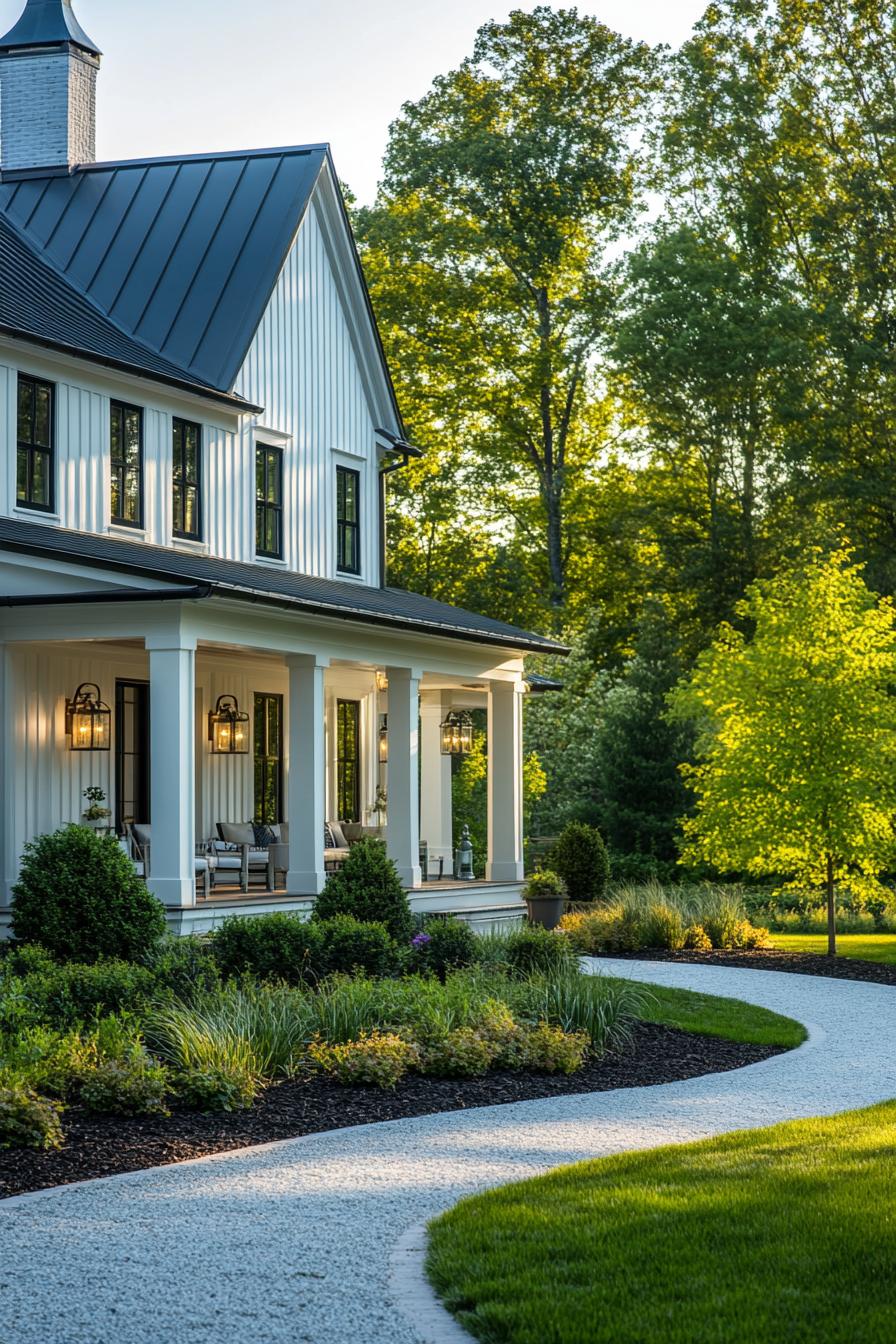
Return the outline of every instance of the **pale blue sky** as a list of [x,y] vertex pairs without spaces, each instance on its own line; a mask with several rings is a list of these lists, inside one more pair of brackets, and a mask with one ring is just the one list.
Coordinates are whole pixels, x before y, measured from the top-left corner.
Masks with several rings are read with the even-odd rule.
[[[477,27],[490,18],[504,19],[511,8],[533,9],[528,0],[513,5],[494,0],[424,0],[412,5],[397,0],[137,0],[74,0],[75,12],[86,31],[104,52],[98,110],[98,156],[105,159],[330,141],[339,173],[363,202],[373,197],[389,124],[405,101],[424,95],[434,76],[455,67],[470,50]],[[629,37],[679,45],[706,6],[704,0],[585,0],[578,6]],[[0,34],[12,26],[25,0],[0,0]]]

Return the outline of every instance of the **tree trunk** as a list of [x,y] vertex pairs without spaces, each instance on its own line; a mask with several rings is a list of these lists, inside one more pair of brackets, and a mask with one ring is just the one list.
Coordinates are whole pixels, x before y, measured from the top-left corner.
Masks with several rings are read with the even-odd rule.
[[828,939],[827,955],[832,957],[836,956],[836,919],[834,873],[834,866],[833,857],[829,852],[826,857],[826,892]]

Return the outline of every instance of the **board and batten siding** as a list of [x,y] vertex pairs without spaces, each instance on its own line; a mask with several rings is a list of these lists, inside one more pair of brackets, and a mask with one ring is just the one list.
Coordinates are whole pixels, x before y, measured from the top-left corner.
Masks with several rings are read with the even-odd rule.
[[[256,436],[264,442],[264,427],[289,436],[284,455],[285,565],[291,570],[336,579],[335,498],[335,471],[338,463],[361,471],[361,581],[379,583],[377,458],[371,409],[317,210],[312,202],[291,249],[234,389],[254,403],[265,407]],[[247,421],[244,432],[246,454],[254,455],[255,424]]]
[[[84,645],[10,645],[8,654],[14,710],[12,717],[14,741],[13,860],[19,859],[28,840],[80,819],[86,804],[82,791],[94,785],[103,789],[115,813],[115,681],[148,681],[148,660],[144,650],[123,648],[103,651]],[[196,658],[196,838],[214,838],[217,821],[241,822],[252,818],[254,806],[253,753],[230,757],[212,755],[207,740],[207,714],[221,694],[235,695],[241,707],[252,715],[256,691],[284,697],[284,806],[288,784],[289,704],[287,669],[276,660],[215,654],[201,649]],[[371,808],[376,790],[376,686],[372,672],[336,668],[327,676],[326,699],[327,752],[326,815],[335,815],[336,703],[339,698],[358,699],[362,706],[362,807]],[[113,750],[109,752],[71,752],[65,732],[65,701],[82,682],[95,682],[113,711]],[[164,713],[164,706],[151,706],[151,713]]]

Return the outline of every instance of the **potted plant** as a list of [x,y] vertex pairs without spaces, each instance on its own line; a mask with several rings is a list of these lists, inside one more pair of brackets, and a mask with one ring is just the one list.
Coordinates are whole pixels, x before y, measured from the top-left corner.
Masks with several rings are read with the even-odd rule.
[[82,814],[82,820],[98,832],[105,829],[111,813],[110,809],[104,805],[106,801],[106,794],[100,786],[91,786],[84,790],[82,795],[87,801],[88,805]]
[[565,884],[559,875],[549,870],[535,872],[530,876],[523,891],[523,896],[526,901],[530,922],[552,931],[559,923],[563,915],[567,892]]
[[378,787],[376,793],[374,802],[369,811],[370,817],[376,819],[374,824],[380,829],[384,827],[386,819],[388,802],[386,790],[382,787]]

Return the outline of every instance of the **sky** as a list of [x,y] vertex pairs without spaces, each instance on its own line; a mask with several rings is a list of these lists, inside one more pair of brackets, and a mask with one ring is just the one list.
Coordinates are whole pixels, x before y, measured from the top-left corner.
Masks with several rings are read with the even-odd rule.
[[[330,141],[339,175],[363,203],[373,200],[390,123],[405,101],[421,98],[436,75],[455,68],[470,51],[477,28],[486,20],[505,18],[511,7],[530,10],[536,6],[526,0],[510,5],[496,0],[354,0],[108,0],[72,0],[80,23],[104,54],[98,94],[98,156],[100,160],[239,149]],[[580,0],[578,7],[631,38],[678,46],[706,7],[706,0]],[[0,36],[12,26],[24,6],[24,0],[0,0]]]

